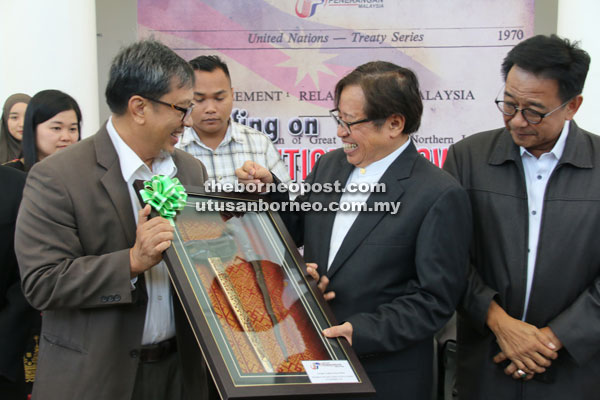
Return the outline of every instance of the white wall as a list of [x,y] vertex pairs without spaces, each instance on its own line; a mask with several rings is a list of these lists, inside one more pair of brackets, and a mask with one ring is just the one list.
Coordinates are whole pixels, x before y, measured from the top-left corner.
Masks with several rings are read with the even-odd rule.
[[600,0],[559,0],[557,34],[562,37],[580,41],[580,47],[588,52],[592,59],[583,94],[584,100],[582,105],[575,118],[579,126],[596,134],[600,134],[600,25],[598,21],[600,14]]
[[0,101],[2,105],[7,97],[16,92],[23,92],[32,95],[44,89],[56,89],[66,92],[75,98],[83,112],[83,136],[88,136],[96,132],[99,125],[95,4],[95,0],[1,0],[0,11]]

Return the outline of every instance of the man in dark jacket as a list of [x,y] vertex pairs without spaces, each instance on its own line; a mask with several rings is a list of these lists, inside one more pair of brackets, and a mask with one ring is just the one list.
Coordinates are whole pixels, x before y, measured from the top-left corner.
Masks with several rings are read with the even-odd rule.
[[[338,125],[337,134],[344,146],[319,158],[306,181],[316,188],[337,183],[349,190],[332,193],[316,191],[299,196],[296,200],[304,206],[321,204],[324,212],[289,213],[282,216],[297,245],[304,245],[304,260],[318,265],[321,289],[327,288],[326,297],[337,319],[345,322],[324,330],[325,337],[345,337],[358,355],[377,392],[376,399],[422,400],[430,398],[433,379],[433,335],[450,319],[465,286],[471,219],[467,195],[454,179],[419,155],[409,135],[419,128],[422,110],[417,78],[411,70],[386,62],[378,61],[361,65],[338,82],[335,89],[335,109],[330,113]],[[237,171],[241,182],[257,179],[264,183],[273,182],[272,173],[250,161]],[[351,193],[351,184],[385,184],[385,193]],[[363,202],[368,206],[360,211],[345,212],[342,205]],[[377,204],[397,205],[396,211],[383,212],[374,210]]]
[[502,66],[506,85],[495,101],[504,118],[505,128],[474,135],[450,147],[444,169],[454,175],[469,193],[473,211],[474,230],[468,286],[459,315],[458,334],[458,391],[461,399],[597,399],[600,391],[600,247],[597,243],[600,232],[600,138],[581,129],[572,120],[582,102],[582,92],[590,61],[589,55],[575,45],[554,35],[549,37],[539,35],[522,42],[509,52]]

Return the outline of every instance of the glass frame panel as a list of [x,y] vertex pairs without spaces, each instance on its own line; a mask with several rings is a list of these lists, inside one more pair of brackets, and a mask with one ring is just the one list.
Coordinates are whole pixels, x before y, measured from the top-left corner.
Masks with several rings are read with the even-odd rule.
[[[173,244],[164,254],[174,288],[183,305],[189,321],[222,399],[286,396],[330,397],[334,394],[371,394],[375,391],[357,357],[345,339],[328,339],[321,334],[322,330],[337,323],[315,282],[306,272],[306,266],[277,212],[261,211],[242,213],[236,212],[241,202],[259,204],[258,197],[253,195],[205,193],[202,188],[186,186],[188,197],[186,207],[175,217],[175,232]],[[313,367],[314,363],[331,362],[345,366],[355,383],[337,382],[335,377],[328,383],[312,383],[302,361]],[[197,211],[197,206],[210,201],[219,211]],[[242,204],[245,210],[253,204]]]

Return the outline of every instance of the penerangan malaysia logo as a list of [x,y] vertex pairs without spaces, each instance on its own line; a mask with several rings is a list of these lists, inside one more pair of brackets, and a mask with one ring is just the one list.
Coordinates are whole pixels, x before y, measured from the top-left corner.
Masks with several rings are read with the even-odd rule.
[[306,18],[310,17],[315,14],[317,6],[325,2],[325,0],[297,0],[296,5],[296,14],[302,18]]
[[322,4],[325,7],[354,7],[362,9],[367,9],[384,8],[384,0],[297,0],[295,10],[297,15],[301,18],[308,18],[314,15],[318,6]]

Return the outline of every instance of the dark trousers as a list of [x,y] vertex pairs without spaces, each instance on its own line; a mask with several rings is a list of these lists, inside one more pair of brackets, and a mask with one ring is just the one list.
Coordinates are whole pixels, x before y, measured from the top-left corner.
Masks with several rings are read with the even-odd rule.
[[5,400],[26,400],[29,394],[31,393],[32,385],[31,383],[26,383],[24,379],[24,374],[22,373],[18,377],[18,379],[14,382],[5,377],[0,375],[0,399]]
[[150,363],[146,363],[140,362],[138,367],[132,400],[182,400],[184,396],[181,364],[177,352],[173,352],[159,361]]

